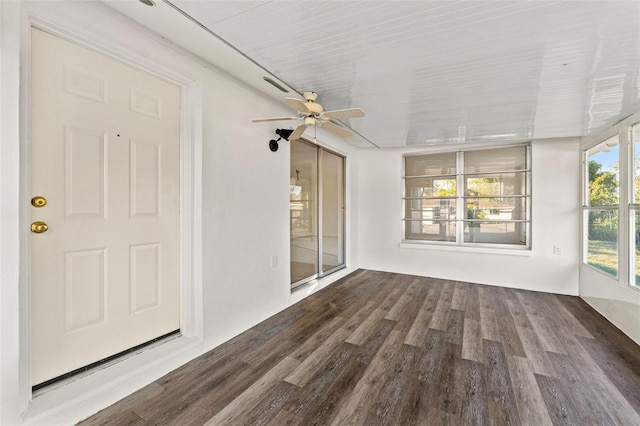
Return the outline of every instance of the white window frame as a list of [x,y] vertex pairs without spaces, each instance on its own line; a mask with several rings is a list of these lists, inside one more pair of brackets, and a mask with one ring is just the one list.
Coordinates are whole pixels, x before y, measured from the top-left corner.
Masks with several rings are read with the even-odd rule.
[[[636,287],[635,280],[635,212],[640,210],[640,203],[634,203],[633,187],[634,154],[632,129],[635,125],[640,126],[640,113],[635,113],[599,134],[583,140],[581,144],[582,164],[581,191],[583,213],[581,235],[582,254],[581,261],[582,266],[597,272],[613,282],[636,291],[640,291],[640,282]],[[618,273],[615,277],[587,263],[588,243],[588,212],[590,208],[588,200],[588,151],[617,135],[619,142],[619,194],[618,227]]]
[[[401,218],[402,224],[401,247],[413,246],[418,247],[437,247],[454,249],[459,248],[479,248],[483,250],[510,250],[531,251],[532,221],[532,185],[531,142],[517,144],[486,147],[475,149],[444,150],[432,152],[414,153],[403,155],[402,160],[402,207]],[[526,198],[525,214],[526,218],[522,220],[510,220],[506,222],[519,222],[526,223],[525,230],[525,244],[480,243],[464,241],[464,223],[468,221],[465,217],[465,199],[472,198],[464,195],[464,178],[470,173],[464,173],[464,153],[482,150],[499,150],[513,147],[526,147],[526,168],[521,171],[505,171],[487,172],[481,174],[525,173],[525,193],[522,197]],[[405,179],[412,178],[416,176],[406,176],[406,157],[443,154],[452,152],[456,153],[456,194],[455,198],[456,204],[456,241],[437,241],[406,238],[406,227],[409,220],[406,216],[406,203],[407,197]]]

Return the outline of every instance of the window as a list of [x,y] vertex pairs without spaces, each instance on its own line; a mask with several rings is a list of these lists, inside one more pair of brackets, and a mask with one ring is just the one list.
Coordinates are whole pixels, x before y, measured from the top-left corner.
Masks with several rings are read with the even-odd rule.
[[405,157],[404,194],[404,241],[414,241],[447,243],[453,245],[494,245],[521,247],[529,247],[530,212],[530,187],[529,146],[515,146],[502,148],[407,156]]
[[619,136],[615,135],[586,151],[586,177],[587,181],[585,199],[586,203],[583,208],[586,226],[586,263],[614,277],[618,277],[618,230],[620,206],[619,201],[619,167],[620,163]]

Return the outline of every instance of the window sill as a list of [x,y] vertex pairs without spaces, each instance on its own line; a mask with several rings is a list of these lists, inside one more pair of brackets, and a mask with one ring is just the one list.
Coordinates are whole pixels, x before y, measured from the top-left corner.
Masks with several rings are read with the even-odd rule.
[[401,242],[398,246],[402,249],[435,250],[434,251],[460,252],[471,253],[499,255],[528,257],[532,256],[532,251],[528,248],[491,248],[455,245],[433,244],[406,242]]

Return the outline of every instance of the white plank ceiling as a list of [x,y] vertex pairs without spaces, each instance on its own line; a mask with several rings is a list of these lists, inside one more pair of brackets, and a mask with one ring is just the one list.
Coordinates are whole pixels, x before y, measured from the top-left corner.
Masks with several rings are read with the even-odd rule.
[[492,140],[521,140],[594,134],[640,109],[640,1],[283,1],[207,1],[171,0],[172,4],[299,92],[314,90],[326,110],[361,106],[368,114],[363,118],[351,119],[346,123],[377,145],[383,147],[445,143],[462,143]]

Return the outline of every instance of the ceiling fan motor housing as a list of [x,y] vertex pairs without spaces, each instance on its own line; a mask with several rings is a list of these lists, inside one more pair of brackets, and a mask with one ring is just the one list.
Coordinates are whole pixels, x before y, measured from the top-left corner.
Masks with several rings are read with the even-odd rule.
[[316,92],[310,91],[308,91],[303,93],[303,97],[306,101],[313,102],[318,98],[318,94]]

